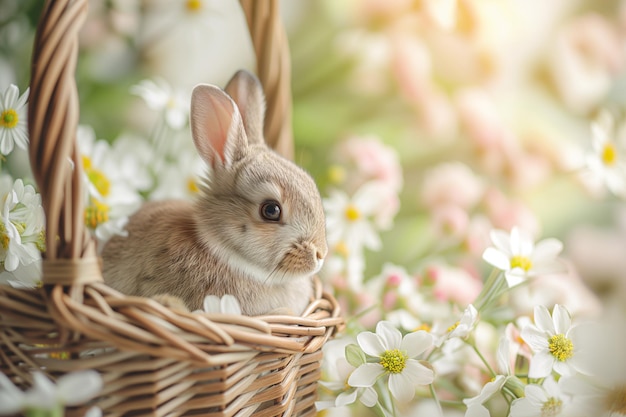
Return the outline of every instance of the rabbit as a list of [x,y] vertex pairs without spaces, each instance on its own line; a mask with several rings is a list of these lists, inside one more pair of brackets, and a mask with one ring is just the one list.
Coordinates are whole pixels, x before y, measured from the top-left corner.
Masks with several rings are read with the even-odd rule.
[[263,132],[265,100],[259,80],[252,73],[242,70],[235,74],[223,90],[213,85],[199,84],[192,90],[190,124],[192,137],[199,154],[208,165],[207,174],[199,186],[200,190],[195,201],[176,200],[147,202],[130,218],[126,228],[128,237],[115,236],[102,248],[103,276],[107,284],[125,294],[149,297],[179,297],[189,310],[201,309],[204,296],[232,294],[239,301],[243,314],[253,316],[279,311],[300,315],[311,301],[313,290],[311,277],[320,270],[328,251],[326,237],[324,212],[320,194],[312,177],[300,167],[271,150],[265,143]]

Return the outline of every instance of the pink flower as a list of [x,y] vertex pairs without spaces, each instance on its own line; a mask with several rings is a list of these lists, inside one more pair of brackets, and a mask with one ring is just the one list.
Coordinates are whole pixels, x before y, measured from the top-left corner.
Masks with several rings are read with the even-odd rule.
[[443,265],[430,265],[426,271],[426,278],[433,282],[433,291],[435,298],[441,301],[448,301],[456,303],[460,305],[468,305],[474,301],[482,289],[482,283],[479,279],[462,269]]
[[509,230],[516,226],[518,226],[533,236],[538,236],[540,229],[540,225],[538,220],[532,211],[526,206],[522,202],[510,200],[499,190],[492,188],[486,192],[484,200],[487,208],[488,215],[494,227],[500,229]]
[[373,180],[378,181],[397,193],[403,186],[402,169],[397,153],[395,149],[383,143],[381,139],[373,135],[368,136],[354,136],[350,137],[341,144],[336,152],[339,154],[340,163],[347,165],[355,169],[355,177],[349,185],[354,186],[358,186],[366,182]]
[[462,240],[466,235],[469,224],[469,214],[463,209],[454,205],[443,205],[435,210],[432,217],[432,223],[436,236],[454,241],[454,242]]
[[554,49],[550,55],[550,67],[553,80],[561,97],[567,106],[578,112],[584,113],[592,109],[605,98],[616,76],[623,67],[625,60],[625,51],[617,29],[604,18],[593,13],[589,13],[574,20],[559,33]]
[[466,210],[472,208],[479,200],[482,196],[484,188],[482,181],[473,172],[468,166],[460,162],[447,162],[439,165],[427,172],[425,175],[421,198],[424,204],[432,210],[445,205],[455,205]]

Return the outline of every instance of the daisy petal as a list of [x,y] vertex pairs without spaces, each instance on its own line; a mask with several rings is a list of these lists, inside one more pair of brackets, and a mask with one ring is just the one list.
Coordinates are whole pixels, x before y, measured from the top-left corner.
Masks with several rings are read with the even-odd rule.
[[570,362],[569,360],[565,362],[563,361],[555,360],[553,367],[554,371],[563,376],[571,376],[575,374],[575,373],[574,369],[570,366]]
[[553,309],[552,316],[556,334],[567,334],[571,325],[571,318],[569,313],[565,307],[560,305],[556,304]]
[[469,406],[465,414],[465,417],[490,417],[490,412],[481,404],[471,404],[473,405]]
[[434,372],[430,369],[417,361],[413,360],[407,360],[405,369],[402,372],[411,383],[413,385],[428,385],[432,383],[434,379]]
[[5,92],[4,99],[4,109],[14,108],[17,100],[19,96],[19,90],[17,86],[12,84],[11,83]]
[[360,366],[351,374],[348,380],[348,385],[355,387],[371,387],[376,381],[384,372],[383,367],[379,364],[368,363]]
[[1,128],[0,132],[2,135],[0,138],[0,153],[4,155],[7,155],[11,153],[14,147],[14,142],[11,137],[11,136],[6,128]]
[[86,412],[85,417],[102,417],[102,411],[99,407],[95,406],[93,406]]
[[371,332],[363,332],[357,335],[357,341],[359,345],[363,350],[367,354],[373,356],[379,356],[386,350],[381,341],[379,336]]
[[[4,391],[0,391],[0,415],[11,415],[16,414],[20,411],[22,407],[23,395],[14,396],[11,392]],[[21,392],[18,394],[22,394]]]
[[88,401],[97,395],[102,389],[103,384],[101,376],[98,372],[91,370],[86,370],[66,374],[59,378],[57,384],[59,398],[67,405],[72,406],[82,404]]
[[376,328],[376,332],[379,336],[386,350],[390,350],[399,348],[401,344],[402,340],[402,335],[400,331],[396,328],[390,322],[386,321],[382,321],[377,324]]
[[534,320],[537,327],[542,330],[550,334],[551,335],[555,335],[555,330],[554,323],[547,308],[545,306],[539,305],[534,307]]
[[526,398],[518,398],[512,402],[511,407],[510,413],[510,417],[536,417],[540,411],[538,411],[536,406],[535,406]]
[[411,379],[407,376],[406,372],[391,374],[389,377],[389,388],[393,397],[397,399],[400,403],[407,403],[414,397],[415,393],[415,385],[411,383]]
[[545,332],[540,330],[534,325],[528,325],[522,329],[520,336],[531,348],[535,352],[549,349],[548,348],[548,338]]
[[508,270],[510,267],[510,259],[506,254],[501,251],[491,247],[488,247],[484,252],[482,257],[484,261],[497,268],[501,270]]
[[416,357],[427,350],[433,346],[434,340],[433,335],[423,330],[407,334],[403,339],[400,346],[400,350],[406,351],[409,357],[412,358]]
[[508,287],[511,288],[516,286],[522,283],[526,278],[525,273],[524,275],[524,270],[520,268],[514,268],[513,270],[505,272],[505,276],[507,283]]
[[360,400],[365,406],[370,407],[374,407],[375,405],[378,401],[378,397],[377,393],[373,388],[369,387],[367,388],[362,388],[362,393],[360,399]]
[[543,405],[547,400],[546,394],[542,388],[536,385],[526,385],[524,392],[527,399],[532,403],[538,405]]
[[336,398],[334,406],[339,407],[354,403],[357,397],[357,390],[356,389],[349,391],[340,393]]
[[221,312],[227,314],[242,315],[240,305],[237,299],[233,295],[227,294],[222,297],[220,304],[221,308]]
[[563,243],[557,239],[549,238],[541,241],[536,244],[535,249],[533,256],[534,263],[541,263],[545,261],[550,261],[557,257],[563,249]]
[[508,255],[511,255],[510,250],[511,244],[510,237],[505,231],[496,229],[490,232],[490,237],[492,241],[496,248]]
[[203,301],[203,311],[209,313],[219,313],[220,311],[220,299],[218,296],[212,295],[206,295]]
[[555,358],[548,351],[542,351],[535,354],[530,361],[530,365],[528,373],[529,378],[543,378],[549,375],[552,371],[553,366],[555,362]]
[[41,372],[35,372],[33,375],[33,388],[26,393],[28,405],[47,409],[54,407],[57,401],[57,388],[52,381]]

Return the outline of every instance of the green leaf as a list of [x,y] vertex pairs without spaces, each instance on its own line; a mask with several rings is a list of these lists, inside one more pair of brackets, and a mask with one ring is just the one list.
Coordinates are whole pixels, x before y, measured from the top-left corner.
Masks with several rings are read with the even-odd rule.
[[366,357],[363,351],[358,345],[354,344],[348,344],[345,349],[345,355],[347,360],[349,364],[355,367],[358,367],[366,362]]

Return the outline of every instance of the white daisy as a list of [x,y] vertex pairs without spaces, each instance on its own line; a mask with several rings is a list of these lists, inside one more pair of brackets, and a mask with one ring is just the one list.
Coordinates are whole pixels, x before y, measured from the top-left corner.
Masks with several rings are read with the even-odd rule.
[[568,409],[571,397],[563,393],[554,378],[550,375],[543,381],[542,385],[529,384],[524,388],[525,397],[517,399],[513,401],[509,417],[544,417],[548,416],[552,417],[565,416],[569,417],[571,415]]
[[[84,404],[102,391],[103,382],[99,373],[92,370],[85,370],[70,373],[63,375],[54,383],[43,374],[39,372],[33,373],[33,387],[24,393],[14,385],[5,374],[0,373],[0,415],[10,415],[22,411],[28,415],[28,411],[38,412],[40,416],[42,411],[49,412],[57,412],[61,416],[64,406],[72,406]],[[99,413],[90,410],[91,416]]]
[[156,183],[154,188],[150,193],[148,199],[153,200],[176,199],[191,199],[196,196],[199,190],[199,184],[207,169],[205,163],[194,149],[183,148],[179,147],[176,157],[173,161],[162,161],[154,165],[156,177]]
[[504,272],[509,288],[519,284],[529,277],[560,271],[564,268],[557,260],[557,256],[563,250],[563,245],[559,240],[552,238],[542,240],[535,244],[532,238],[518,227],[514,227],[509,234],[501,230],[491,230],[490,237],[495,247],[488,247],[483,254],[483,260]]
[[42,267],[41,258],[28,264],[19,266],[13,271],[5,271],[0,272],[0,285],[9,285],[15,288],[35,288],[40,286],[42,282]]
[[28,142],[27,121],[27,102],[29,94],[29,87],[20,97],[18,87],[12,84],[7,89],[4,94],[0,94],[0,153],[4,155],[10,154],[13,150],[15,145],[25,150],[27,149]]
[[[441,346],[445,341],[456,338],[461,339],[467,339],[475,327],[478,321],[478,312],[474,306],[471,303],[464,311],[460,320],[457,321],[445,328],[445,332],[435,343],[436,346]],[[432,331],[437,334],[437,328]]]
[[352,197],[339,190],[331,190],[329,198],[324,200],[324,207],[326,211],[328,241],[332,245],[342,242],[350,249],[360,250],[364,247],[373,250],[379,250],[381,246],[380,238],[374,226],[373,219],[380,203],[379,182],[368,182],[357,190]]
[[381,321],[376,325],[376,333],[368,332],[362,332],[357,337],[358,343],[365,353],[377,359],[377,363],[366,363],[358,367],[349,377],[348,384],[353,387],[371,387],[381,376],[389,375],[388,383],[389,389],[394,398],[401,402],[408,402],[414,397],[416,385],[427,385],[432,383],[434,379],[434,372],[415,358],[433,347],[433,338],[431,334],[422,330],[407,334],[403,338],[400,331],[389,322]]
[[[368,407],[374,407],[378,401],[378,395],[376,391],[373,387],[350,387],[347,382],[349,377],[356,367],[364,362],[365,356],[358,346],[355,345],[355,340],[351,337],[341,337],[330,341],[323,346],[323,360],[322,364],[323,372],[323,380],[320,380],[320,385],[331,393],[331,399],[323,399],[315,403],[318,411],[334,408],[344,407],[354,403],[358,400]],[[347,359],[350,352],[356,353],[357,358]],[[353,347],[353,349],[349,351],[349,347]]]
[[43,247],[43,209],[40,202],[40,198],[36,195],[32,186],[25,186],[20,178],[13,183],[9,176],[3,176],[0,182],[0,201],[1,207],[0,230],[0,261],[5,271],[14,272],[17,268],[40,260]]
[[524,327],[521,332],[521,337],[530,347],[535,352],[530,362],[528,374],[529,378],[543,378],[549,375],[553,370],[562,375],[571,375],[576,371],[580,371],[582,364],[578,363],[579,359],[576,354],[582,345],[577,342],[578,337],[575,326],[571,328],[571,318],[566,308],[557,304],[553,307],[552,317],[545,306],[536,306],[534,310],[534,324],[530,324]]
[[131,93],[138,95],[144,100],[149,108],[158,112],[164,119],[167,125],[174,130],[178,130],[183,128],[187,125],[190,105],[190,98],[183,91],[172,88],[164,79],[158,77],[151,80],[143,80],[138,84],[131,87]]
[[340,407],[352,404],[358,400],[368,407],[374,407],[378,401],[378,395],[373,387],[350,387],[348,383],[349,378],[356,368],[349,363],[345,358],[338,358],[334,364],[334,371],[337,377],[330,381],[320,381],[320,385],[334,392],[339,392],[333,401],[320,401],[315,403],[318,411],[333,407]]
[[79,126],[77,138],[81,155],[85,181],[88,191],[86,196],[85,221],[87,226],[98,240],[100,250],[113,235],[125,235],[126,231],[124,229],[130,215],[134,213],[140,206],[142,199],[137,190],[131,186],[132,182],[125,175],[133,175],[126,170],[119,169],[120,159],[113,153],[109,144],[103,140],[96,140],[92,129],[85,126]]
[[142,19],[137,40],[145,64],[144,69],[153,74],[158,74],[174,85],[191,89],[197,83],[207,81],[217,85],[224,85],[236,70],[242,68],[255,68],[255,55],[244,15],[241,7],[237,2],[214,0],[150,0],[142,2]]
[[501,375],[497,375],[495,378],[484,385],[480,393],[476,396],[471,398],[463,399],[464,404],[467,406],[465,417],[489,417],[490,415],[489,411],[483,404],[502,389],[506,382],[508,377]]
[[613,137],[614,123],[612,116],[607,112],[602,112],[600,116],[591,126],[592,137],[591,137],[593,152],[587,158],[587,166],[589,170],[598,180],[603,182],[612,193],[622,198],[626,198],[626,153],[622,145]]

